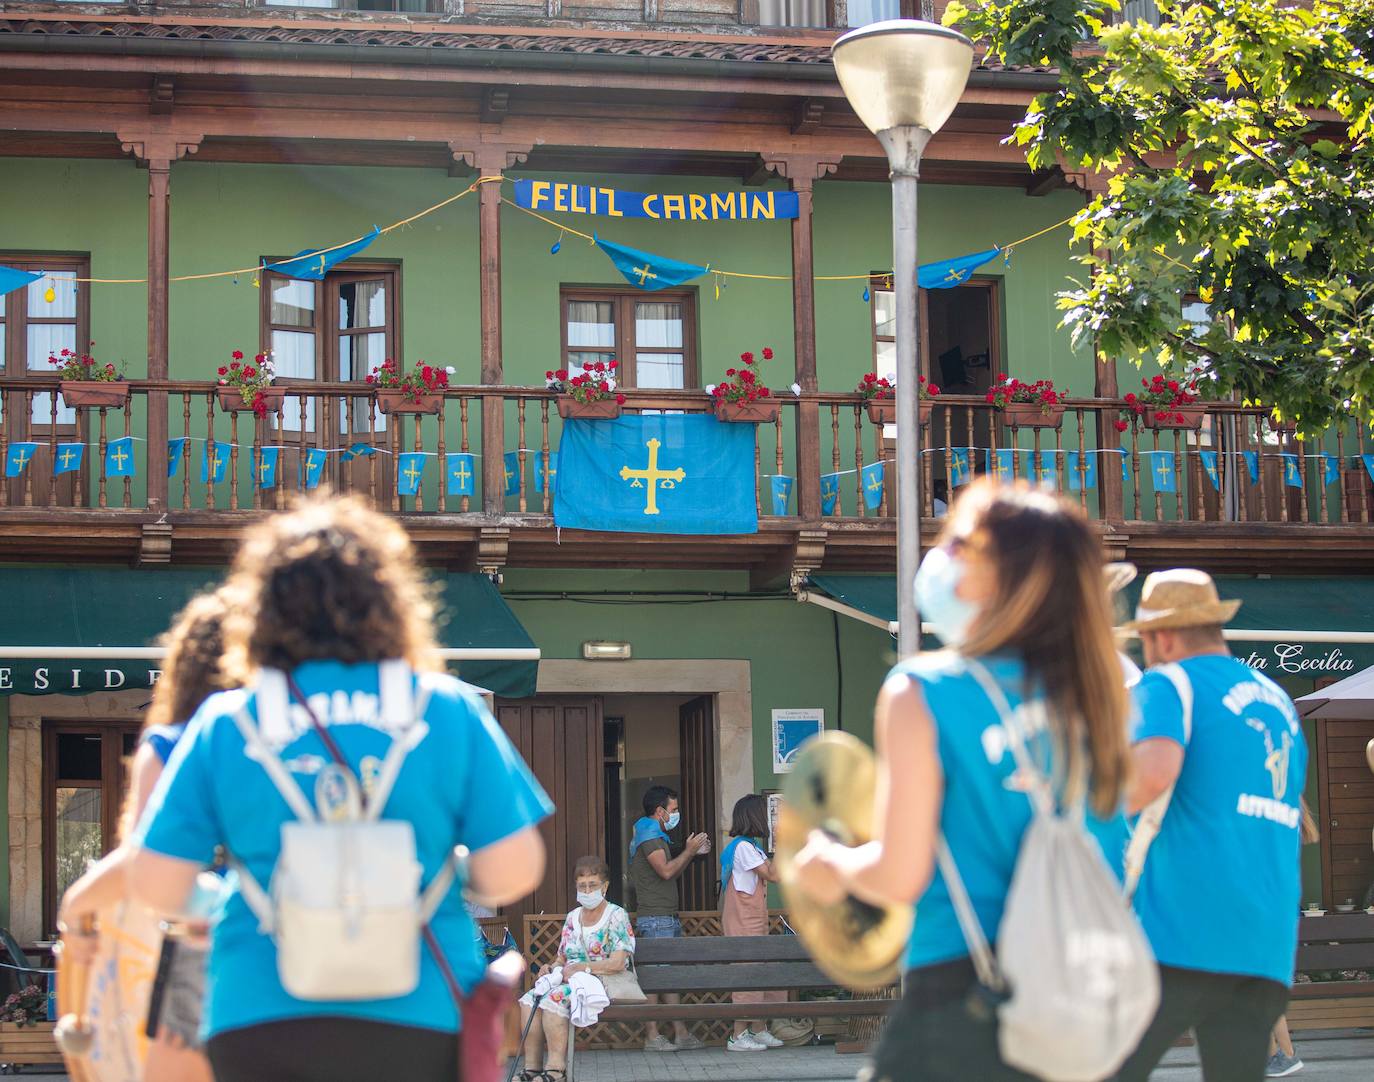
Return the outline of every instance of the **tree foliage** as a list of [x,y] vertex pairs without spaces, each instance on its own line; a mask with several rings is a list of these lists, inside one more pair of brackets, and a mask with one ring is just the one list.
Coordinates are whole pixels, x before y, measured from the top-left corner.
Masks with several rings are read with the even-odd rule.
[[[1108,192],[1094,201],[1073,223],[1077,258],[1092,274],[1058,300],[1076,341],[1095,343],[1100,355],[1158,362],[1176,372],[1201,366],[1216,380],[1218,395],[1265,403],[1312,434],[1343,414],[1374,421],[1374,67],[1368,58],[1374,39],[1374,0],[1289,6],[1267,0],[1161,3],[1161,25],[1114,22],[1117,0],[954,0],[944,16],[1008,65],[1051,65],[1059,71],[1059,88],[1039,95],[1013,134],[1033,167],[1112,172]],[[1180,298],[1194,294],[1210,305],[1211,322],[1201,327],[1184,318]]]

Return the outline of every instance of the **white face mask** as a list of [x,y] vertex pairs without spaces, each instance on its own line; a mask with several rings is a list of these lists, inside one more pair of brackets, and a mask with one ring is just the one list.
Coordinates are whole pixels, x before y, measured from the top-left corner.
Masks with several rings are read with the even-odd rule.
[[680,813],[676,811],[670,814],[667,819],[665,824],[665,828],[670,831],[675,829],[680,824]]
[[605,899],[604,890],[598,890],[591,893],[577,892],[576,899],[579,905],[584,909],[589,910],[593,910],[600,906]]

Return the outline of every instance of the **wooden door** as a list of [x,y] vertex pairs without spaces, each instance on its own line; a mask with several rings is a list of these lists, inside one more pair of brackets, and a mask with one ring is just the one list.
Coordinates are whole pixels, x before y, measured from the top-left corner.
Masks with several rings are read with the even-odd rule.
[[1329,720],[1318,722],[1317,761],[1320,792],[1323,805],[1319,821],[1323,826],[1321,844],[1324,902],[1328,908],[1345,903],[1348,898],[1360,906],[1374,881],[1374,853],[1370,850],[1374,827],[1374,778],[1366,761],[1365,746],[1374,734],[1374,720]]
[[516,701],[498,700],[496,714],[503,728],[556,806],[555,815],[540,827],[547,850],[547,869],[543,883],[532,896],[503,909],[512,933],[522,937],[524,914],[565,914],[574,907],[573,865],[581,855],[604,855],[604,819],[602,705],[600,697],[542,697]]
[[713,840],[712,853],[692,861],[680,879],[680,905],[685,912],[716,909],[719,874],[718,846],[723,842],[717,827],[716,750],[713,696],[702,696],[684,703],[679,709],[680,741],[680,800],[683,810],[683,835],[703,831]]

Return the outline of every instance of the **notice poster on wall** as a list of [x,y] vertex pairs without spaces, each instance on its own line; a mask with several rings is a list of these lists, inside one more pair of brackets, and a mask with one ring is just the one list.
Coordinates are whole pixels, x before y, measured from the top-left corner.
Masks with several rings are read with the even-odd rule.
[[796,708],[792,709],[776,709],[772,710],[773,770],[775,774],[790,773],[801,744],[824,731],[824,710],[820,708]]
[[777,827],[782,801],[781,790],[765,790],[764,794],[766,798],[768,831],[767,846],[766,852],[770,855],[776,853],[776,841]]

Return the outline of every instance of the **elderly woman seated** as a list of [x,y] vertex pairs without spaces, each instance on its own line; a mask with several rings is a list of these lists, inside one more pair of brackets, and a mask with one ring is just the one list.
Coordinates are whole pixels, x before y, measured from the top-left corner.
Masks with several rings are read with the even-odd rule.
[[[541,967],[535,988],[520,999],[522,1029],[527,1027],[521,1082],[561,1082],[565,1078],[570,1023],[581,1026],[590,1025],[609,1001],[597,977],[625,971],[633,956],[636,944],[628,915],[623,908],[607,901],[605,893],[609,885],[609,870],[603,858],[588,855],[576,860],[574,875],[578,907],[569,913],[562,930],[559,952],[554,964]],[[540,1015],[531,1023],[531,1016],[537,1009]]]

